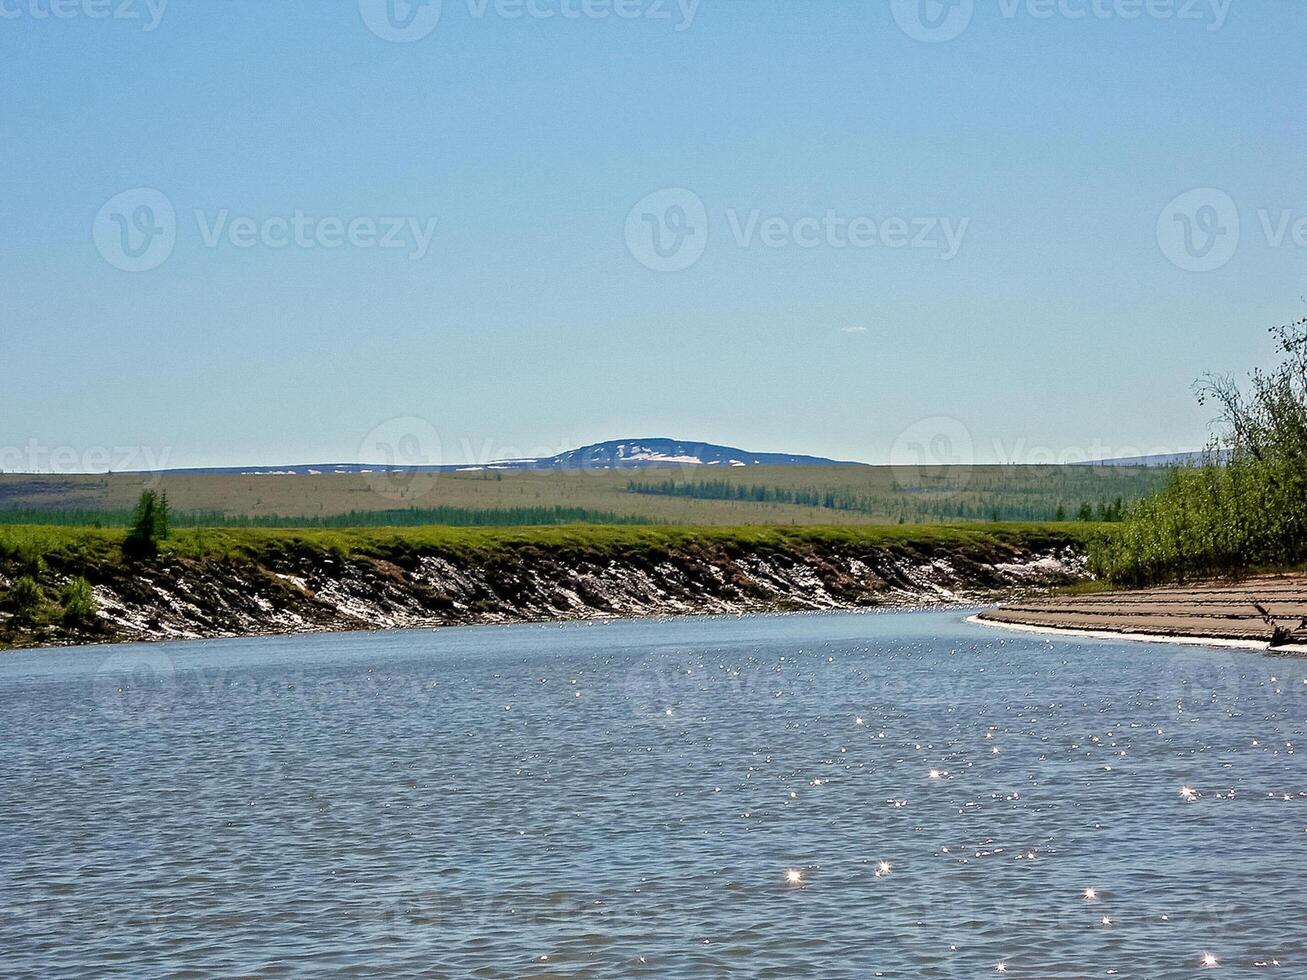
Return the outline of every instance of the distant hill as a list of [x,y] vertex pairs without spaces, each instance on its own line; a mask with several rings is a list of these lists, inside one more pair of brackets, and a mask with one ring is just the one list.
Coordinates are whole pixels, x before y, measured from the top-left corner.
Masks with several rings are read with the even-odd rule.
[[597,443],[547,458],[505,461],[489,464],[488,468],[520,468],[540,470],[567,470],[624,469],[676,465],[717,466],[790,465],[860,465],[816,456],[776,453],[756,453],[736,448],[712,444],[689,442],[665,438],[651,438]]
[[862,465],[857,463],[801,454],[757,453],[732,447],[660,437],[609,441],[586,446],[548,457],[498,460],[479,465],[442,465],[389,467],[379,464],[345,463],[177,469],[168,472],[192,474],[312,475],[323,474],[351,474],[383,471],[389,468],[423,472],[528,471],[584,471],[634,469],[665,466],[702,466],[735,467],[762,465]]

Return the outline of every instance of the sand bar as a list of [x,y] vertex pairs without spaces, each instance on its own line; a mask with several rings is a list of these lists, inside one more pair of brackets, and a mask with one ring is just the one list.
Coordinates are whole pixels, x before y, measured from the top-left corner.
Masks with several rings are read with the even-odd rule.
[[975,619],[994,625],[1023,627],[1050,631],[1120,634],[1140,639],[1188,638],[1231,642],[1249,646],[1283,648],[1285,652],[1298,652],[1307,647],[1307,573],[1250,577],[1236,582],[1216,581],[1125,591],[1014,600],[980,614]]

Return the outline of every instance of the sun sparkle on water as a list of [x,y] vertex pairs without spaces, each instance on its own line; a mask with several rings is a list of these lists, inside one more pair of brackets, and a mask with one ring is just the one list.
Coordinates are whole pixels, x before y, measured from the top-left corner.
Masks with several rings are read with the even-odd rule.
[[[818,954],[833,975],[855,975],[849,962],[862,947],[884,975],[912,976],[946,960],[959,976],[1153,976],[1274,966],[1274,954],[1293,970],[1293,939],[1303,922],[1293,913],[1294,870],[1257,881],[1235,874],[1194,875],[1194,855],[1219,855],[1233,846],[1264,852],[1307,840],[1307,786],[1285,740],[1298,716],[1258,705],[1232,734],[1195,723],[1154,742],[1150,674],[1129,658],[1112,688],[1146,692],[1125,702],[1076,694],[1066,706],[1031,706],[1023,678],[1045,668],[1043,660],[1013,667],[1013,694],[986,685],[955,705],[931,702],[896,707],[894,740],[859,714],[869,740],[842,732],[828,686],[787,685],[788,711],[774,710],[772,685],[739,688],[750,699],[724,708],[710,696],[738,688],[668,690],[680,706],[595,694],[622,690],[628,663],[615,651],[607,676],[586,675],[572,689],[587,699],[587,721],[556,711],[558,690],[519,690],[506,680],[486,680],[485,697],[432,701],[443,710],[416,717],[413,728],[461,747],[478,771],[510,777],[478,779],[475,793],[440,794],[441,807],[478,829],[519,811],[525,797],[569,815],[580,797],[607,808],[624,798],[642,800],[642,819],[596,843],[594,821],[534,825],[526,814],[503,832],[564,855],[586,852],[585,871],[559,879],[558,868],[519,860],[528,850],[506,849],[477,872],[487,887],[539,900],[541,907],[504,909],[503,948],[475,940],[436,953],[435,971],[454,972],[460,956],[511,972],[524,946],[512,930],[554,914],[554,889],[566,889],[579,929],[525,944],[526,957],[550,956],[545,967],[590,959],[597,972],[618,974],[644,952],[657,975],[681,975],[695,965],[724,976],[737,955],[759,972],[798,977]],[[458,846],[458,828],[405,799],[391,810],[404,841],[374,859],[376,871],[419,889],[430,868],[412,865],[413,844]],[[629,921],[586,899],[622,888],[637,865],[651,877],[627,907],[643,917],[638,949],[626,946]],[[326,739],[316,700],[303,704],[269,692],[250,725],[282,710]],[[347,858],[373,815],[361,806],[323,829]],[[420,792],[441,793],[440,761],[396,750],[392,761],[407,764]],[[357,802],[389,801],[394,765],[356,772]],[[367,731],[374,699],[372,685],[339,692],[343,717]],[[725,897],[690,944],[684,943],[685,912],[725,885]],[[487,703],[518,719],[488,739],[470,736]],[[1188,878],[1211,908],[1232,909],[1220,928],[1185,909],[1197,895],[1178,886]],[[1109,788],[1082,775],[1125,750],[1120,781]],[[875,941],[848,911],[870,901],[885,931]],[[766,929],[750,934],[761,901],[804,906],[770,918]],[[1105,705],[1122,717],[1122,730],[1089,740]],[[591,653],[566,634],[557,645],[588,668]],[[450,667],[455,675],[482,669],[477,646]],[[0,915],[0,960],[13,955],[5,931],[22,925]],[[769,870],[778,851],[804,858],[805,864]],[[35,789],[42,788],[38,753],[25,734]],[[159,762],[145,769],[158,785],[176,774]],[[491,913],[460,903],[453,910],[489,923]],[[479,885],[471,881],[449,901],[475,901]],[[1108,891],[1075,883],[1089,873],[1108,880]],[[353,731],[333,724],[330,736],[347,749]],[[222,756],[216,740],[185,762]],[[1186,847],[1174,846],[1176,820],[1186,820]],[[384,747],[395,734],[379,723],[371,734]],[[266,938],[239,925],[233,943]],[[1266,925],[1255,898],[1281,911]],[[1176,774],[1210,787],[1208,797],[1191,784],[1175,787]],[[1009,722],[987,733],[982,726],[1002,711]],[[1046,931],[1039,922],[1052,905],[1060,918]],[[1127,823],[1106,803],[1131,802]],[[234,773],[220,804],[242,792]],[[991,958],[998,947],[1014,954],[1017,966]],[[920,787],[922,759],[938,788]],[[752,657],[752,631],[733,656]],[[352,782],[337,782],[323,790],[350,794]],[[537,663],[532,633],[523,669]],[[590,931],[614,940],[607,946],[586,941]],[[935,660],[918,665],[928,684]],[[1237,802],[1220,790],[1239,786]]]

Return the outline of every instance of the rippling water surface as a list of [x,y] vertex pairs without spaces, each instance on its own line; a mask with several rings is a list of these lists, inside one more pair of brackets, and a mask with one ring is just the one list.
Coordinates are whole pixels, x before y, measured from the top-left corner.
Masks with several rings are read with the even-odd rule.
[[1219,974],[1307,976],[1307,767],[1294,751],[1307,723],[1307,662],[1243,652],[996,633],[953,612],[714,619],[264,639],[0,655],[0,975],[207,975],[661,976],[1156,977],[1205,975],[1204,955],[1214,956]]

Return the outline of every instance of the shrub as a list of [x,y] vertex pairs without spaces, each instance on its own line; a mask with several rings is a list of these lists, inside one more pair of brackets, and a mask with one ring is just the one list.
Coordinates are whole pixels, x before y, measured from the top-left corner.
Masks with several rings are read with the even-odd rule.
[[69,580],[62,589],[61,598],[63,609],[63,621],[67,626],[86,626],[95,621],[95,602],[91,585],[85,578],[78,576]]
[[44,554],[40,550],[33,542],[24,542],[19,548],[16,556],[22,574],[38,580],[47,570],[47,565]]
[[15,581],[9,593],[9,603],[18,622],[29,624],[35,622],[39,612],[45,601],[44,593],[39,583],[29,575],[23,575]]
[[1307,562],[1307,319],[1274,330],[1284,361],[1270,373],[1255,372],[1247,395],[1229,378],[1208,378],[1199,384],[1200,402],[1214,401],[1219,405],[1221,434],[1211,446],[1204,466],[1177,469],[1161,491],[1131,507],[1119,533],[1102,538],[1090,549],[1093,571],[1120,584],[1135,585],[1213,574],[1234,574],[1250,568],[1298,565]]

